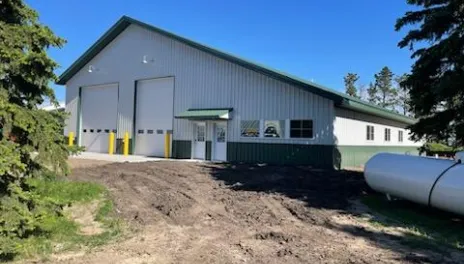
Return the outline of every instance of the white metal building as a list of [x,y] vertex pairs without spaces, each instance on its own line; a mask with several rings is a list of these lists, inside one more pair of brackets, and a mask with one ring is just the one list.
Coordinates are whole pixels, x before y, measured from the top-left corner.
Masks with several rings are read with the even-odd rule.
[[233,162],[258,162],[294,164],[309,164],[326,167],[360,166],[371,156],[379,151],[415,153],[420,144],[410,141],[405,127],[415,121],[408,118],[318,85],[245,60],[203,45],[124,16],[60,76],[58,84],[66,85],[66,108],[72,115],[67,121],[65,133],[75,132],[78,144],[93,152],[108,152],[108,132],[116,131],[116,151],[120,152],[123,134],[129,132],[131,153],[152,156],[164,156],[164,134],[172,133],[172,157],[228,161]]

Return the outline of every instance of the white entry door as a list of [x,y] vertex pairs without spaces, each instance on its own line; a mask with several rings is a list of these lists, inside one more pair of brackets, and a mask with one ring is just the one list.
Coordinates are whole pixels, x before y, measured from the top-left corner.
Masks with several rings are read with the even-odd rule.
[[213,133],[213,148],[214,148],[212,152],[213,155],[212,160],[221,161],[227,161],[227,123],[223,122],[219,122],[221,123],[216,123],[214,124]]
[[196,159],[200,159],[204,160],[205,159],[206,145],[206,141],[205,143],[206,137],[206,124],[204,123],[197,123],[196,122],[194,131],[193,150],[193,158]]

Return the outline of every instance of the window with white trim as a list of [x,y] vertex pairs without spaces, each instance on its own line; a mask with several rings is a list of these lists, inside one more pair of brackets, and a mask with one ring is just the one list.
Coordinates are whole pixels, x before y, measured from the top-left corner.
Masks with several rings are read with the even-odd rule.
[[375,130],[374,132],[374,126],[368,125],[367,124],[366,131],[366,139],[369,141],[373,141],[374,139]]
[[313,138],[313,120],[290,120],[290,138]]
[[398,131],[398,140],[399,142],[403,142],[403,131],[399,130],[401,131]]
[[269,138],[284,138],[285,136],[285,120],[265,120],[264,123],[264,131],[263,133],[264,137]]
[[242,120],[240,126],[241,124],[241,137],[251,137],[253,138],[260,137],[260,120]]
[[387,128],[385,128],[384,136],[384,140],[387,142],[391,141],[391,129]]

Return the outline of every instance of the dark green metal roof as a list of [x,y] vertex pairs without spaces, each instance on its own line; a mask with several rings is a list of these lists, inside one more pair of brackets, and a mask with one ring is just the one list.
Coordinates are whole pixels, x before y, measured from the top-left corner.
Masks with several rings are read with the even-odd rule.
[[232,110],[232,108],[221,108],[219,109],[190,109],[181,113],[175,117],[178,118],[189,119],[202,120],[217,120],[222,119],[226,120],[230,118],[229,114]]
[[295,86],[334,101],[335,106],[369,114],[409,124],[415,123],[415,120],[403,115],[381,108],[358,99],[317,84],[265,66],[230,54],[207,46],[182,37],[161,29],[126,16],[124,16],[102,36],[59,77],[58,84],[64,85],[68,81],[95,56],[100,52],[112,41],[131,24],[134,24],[181,42],[185,44],[246,68]]

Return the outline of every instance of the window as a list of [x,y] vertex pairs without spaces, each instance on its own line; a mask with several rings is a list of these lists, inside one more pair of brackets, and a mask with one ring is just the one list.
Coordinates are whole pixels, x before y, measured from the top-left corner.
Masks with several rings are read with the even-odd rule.
[[226,128],[223,126],[217,126],[216,129],[216,142],[222,143],[226,142]]
[[390,140],[391,142],[391,129],[387,128],[385,128],[384,140],[389,142]]
[[366,139],[370,141],[373,141],[374,139],[374,134],[375,134],[374,130],[374,126],[372,126],[368,125],[367,128],[367,134]]
[[290,123],[290,137],[293,138],[313,138],[313,121],[311,120],[291,120]]
[[260,130],[259,125],[260,127],[260,121],[258,120],[250,120],[245,121],[241,121],[241,137],[259,137],[260,135]]
[[285,121],[283,120],[275,120],[271,121],[264,121],[264,137],[275,138],[283,138],[285,135],[284,130],[285,132]]
[[398,131],[398,140],[399,142],[403,142],[403,131]]
[[205,125],[197,125],[196,128],[196,141],[201,142],[205,142],[206,134],[205,129],[206,131],[206,129]]

